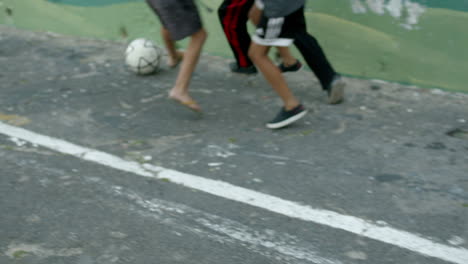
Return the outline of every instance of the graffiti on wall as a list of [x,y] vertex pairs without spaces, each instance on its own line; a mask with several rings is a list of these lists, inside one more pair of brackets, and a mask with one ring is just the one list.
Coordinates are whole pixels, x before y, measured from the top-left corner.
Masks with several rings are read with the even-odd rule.
[[419,19],[426,9],[422,4],[406,0],[351,0],[351,8],[355,14],[364,14],[368,12],[372,12],[380,15],[389,14],[394,18],[399,20],[401,26],[409,30],[415,29],[418,23]]

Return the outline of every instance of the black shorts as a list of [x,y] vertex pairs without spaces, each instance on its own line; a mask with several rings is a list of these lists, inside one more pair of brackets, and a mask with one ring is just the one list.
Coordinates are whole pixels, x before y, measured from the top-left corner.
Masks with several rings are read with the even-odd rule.
[[304,30],[305,26],[305,22],[304,11],[303,7],[285,17],[268,18],[263,13],[260,21],[255,32],[252,36],[252,41],[257,44],[264,46],[289,46],[293,43],[298,31],[300,30]]
[[162,24],[170,33],[173,40],[180,40],[192,35],[202,29],[202,22],[197,7],[194,2],[194,0],[145,0],[148,4],[158,16]]

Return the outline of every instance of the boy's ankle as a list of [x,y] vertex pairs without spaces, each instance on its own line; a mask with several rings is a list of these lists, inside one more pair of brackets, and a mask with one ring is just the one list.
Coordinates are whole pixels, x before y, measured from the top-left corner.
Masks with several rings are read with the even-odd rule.
[[289,111],[295,108],[301,104],[299,102],[295,102],[293,103],[288,103],[284,105],[284,109],[287,111]]
[[297,64],[298,60],[296,58],[295,60],[283,61],[283,65],[287,67],[293,66],[293,65]]

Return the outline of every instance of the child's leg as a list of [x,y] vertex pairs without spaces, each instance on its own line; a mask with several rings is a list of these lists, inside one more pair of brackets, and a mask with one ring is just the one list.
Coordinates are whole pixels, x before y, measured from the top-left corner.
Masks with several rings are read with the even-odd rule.
[[277,47],[279,53],[284,66],[291,66],[297,63],[298,61],[291,53],[289,47]]
[[256,71],[248,55],[248,51],[251,39],[247,29],[248,11],[253,4],[254,0],[224,0],[218,10],[218,15],[229,45],[235,57],[236,61],[234,65],[231,65],[231,70],[240,73],[248,73],[250,71],[245,72],[241,69],[246,69],[253,68],[255,71],[250,73],[255,73]]
[[166,28],[162,27],[161,29],[161,33],[166,49],[168,53],[168,59],[167,63],[169,67],[175,67],[183,57],[183,52],[177,50],[175,46],[175,43],[171,37],[170,33]]
[[323,89],[326,90],[331,82],[336,73],[327,58],[324,52],[316,39],[305,30],[300,30],[300,32],[298,33],[294,42],[295,45],[302,55],[307,63],[321,83]]
[[268,52],[270,47],[252,43],[249,50],[249,55],[252,60],[257,67],[261,71],[265,78],[281,98],[283,102],[284,106],[287,111],[297,107],[300,103],[294,96],[288,86],[284,78],[279,69],[271,60],[268,56]]
[[304,29],[298,31],[298,33],[294,43],[303,56],[309,66],[319,80],[323,89],[327,91],[328,97],[328,102],[331,104],[336,104],[341,103],[344,99],[344,89],[346,84],[339,74],[335,72],[331,64],[328,60],[324,52],[315,38]]
[[204,43],[207,37],[207,32],[203,29],[202,29],[192,35],[188,46],[184,54],[184,59],[181,66],[175,85],[169,93],[169,97],[178,101],[182,103],[195,110],[199,111],[201,109],[198,105],[190,96],[188,92],[189,85],[192,74],[195,69],[197,63]]
[[261,17],[262,12],[256,4],[254,4],[251,8],[248,15],[249,19],[254,26],[256,26],[259,24]]

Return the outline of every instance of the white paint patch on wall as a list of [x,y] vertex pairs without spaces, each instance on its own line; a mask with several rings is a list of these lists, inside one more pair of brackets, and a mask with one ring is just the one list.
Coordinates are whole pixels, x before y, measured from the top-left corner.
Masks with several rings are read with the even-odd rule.
[[426,10],[422,5],[409,1],[405,1],[405,5],[407,15],[405,23],[401,24],[406,28],[409,29],[414,29],[417,24],[419,23],[419,19]]
[[367,12],[367,8],[365,6],[361,1],[362,0],[351,0],[351,5],[353,13],[359,14],[363,14]]
[[136,175],[158,179],[166,179],[174,183],[227,199],[245,204],[290,217],[346,231],[392,245],[397,246],[427,256],[458,264],[468,264],[468,248],[454,247],[439,243],[423,236],[362,219],[353,216],[345,215],[332,211],[320,209],[259,192],[230,184],[226,182],[214,180],[147,164],[141,165],[135,162],[127,161],[107,153],[83,147],[58,139],[39,134],[0,122],[0,133],[8,136],[17,138],[44,147],[112,168],[132,173]]
[[370,10],[377,14],[382,15],[385,13],[385,0],[366,0],[366,2]]
[[392,17],[399,18],[402,16],[403,2],[403,0],[390,0],[386,6],[385,5],[385,9],[389,12]]
[[388,14],[399,21],[401,26],[409,30],[416,29],[419,22],[420,17],[425,13],[426,9],[423,5],[409,0],[351,0],[351,8],[354,14],[363,14],[369,11],[375,14],[382,15]]

